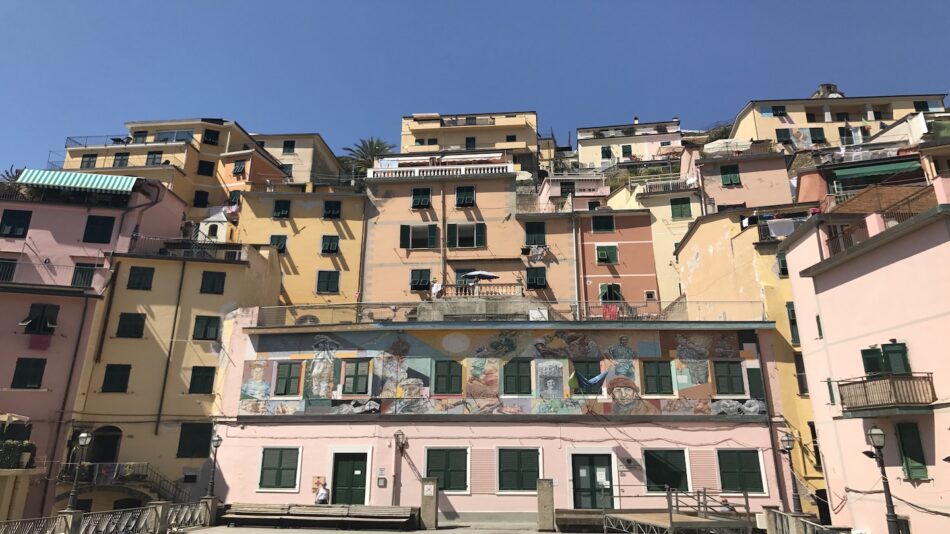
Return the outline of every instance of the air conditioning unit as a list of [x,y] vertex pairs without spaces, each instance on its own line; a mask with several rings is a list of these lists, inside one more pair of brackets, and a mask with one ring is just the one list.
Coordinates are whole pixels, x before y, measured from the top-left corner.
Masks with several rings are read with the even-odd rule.
[[540,308],[538,309],[528,309],[528,315],[529,321],[549,321],[548,309],[544,308]]

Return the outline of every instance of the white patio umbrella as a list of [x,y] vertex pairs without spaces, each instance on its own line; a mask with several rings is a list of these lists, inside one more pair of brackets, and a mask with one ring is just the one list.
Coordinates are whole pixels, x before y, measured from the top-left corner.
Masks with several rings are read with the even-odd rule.
[[499,276],[493,273],[485,271],[471,271],[466,273],[461,276],[462,278],[466,278],[484,280],[490,280],[499,278]]

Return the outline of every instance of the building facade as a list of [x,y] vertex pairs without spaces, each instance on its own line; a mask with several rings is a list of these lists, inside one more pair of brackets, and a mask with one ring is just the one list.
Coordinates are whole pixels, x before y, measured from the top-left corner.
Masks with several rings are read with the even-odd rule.
[[577,158],[580,168],[603,168],[626,162],[649,161],[663,159],[664,148],[681,146],[682,136],[678,117],[668,121],[641,123],[636,116],[632,124],[577,128]]
[[262,134],[256,133],[251,135],[256,143],[280,163],[285,174],[292,177],[292,181],[297,183],[308,182],[337,182],[343,172],[343,168],[332,151],[319,133]]

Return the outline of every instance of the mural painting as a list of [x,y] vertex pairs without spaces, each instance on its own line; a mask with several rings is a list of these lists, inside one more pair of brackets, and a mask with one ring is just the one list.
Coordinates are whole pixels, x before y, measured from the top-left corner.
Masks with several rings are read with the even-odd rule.
[[[320,415],[381,414],[400,415],[501,415],[506,414],[573,415],[589,414],[627,416],[676,415],[744,416],[766,414],[765,402],[742,395],[717,396],[713,366],[718,361],[738,362],[744,372],[757,372],[759,365],[756,343],[740,343],[738,332],[664,331],[464,330],[462,331],[342,332],[325,335],[290,334],[262,336],[253,340],[253,360],[245,361],[239,408],[240,416],[309,414]],[[669,361],[673,394],[646,391],[641,370],[644,361]],[[503,376],[510,361],[530,361],[531,392],[505,392]],[[299,395],[276,395],[277,362],[300,360]],[[450,394],[434,394],[432,387],[437,362],[455,361],[453,383],[461,389]],[[593,383],[600,391],[576,395],[575,361],[603,370]]]

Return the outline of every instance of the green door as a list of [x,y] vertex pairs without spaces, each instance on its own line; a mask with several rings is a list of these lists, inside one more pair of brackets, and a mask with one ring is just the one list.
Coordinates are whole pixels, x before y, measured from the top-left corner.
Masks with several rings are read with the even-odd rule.
[[611,456],[607,454],[573,454],[572,462],[574,509],[608,509],[613,508],[612,492],[613,494]]
[[361,505],[365,504],[365,495],[367,475],[367,455],[363,453],[334,454],[332,489],[332,504],[350,504]]

